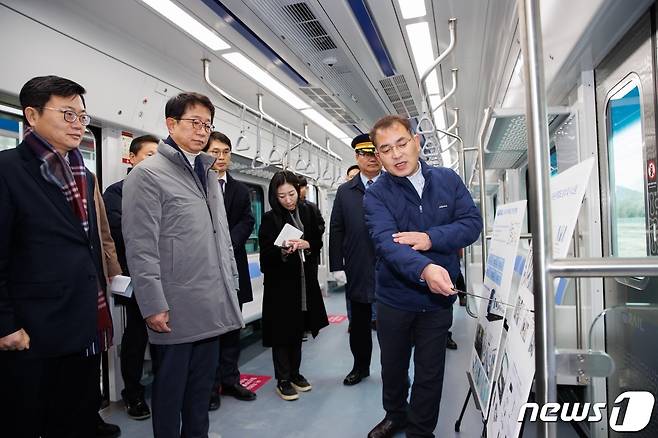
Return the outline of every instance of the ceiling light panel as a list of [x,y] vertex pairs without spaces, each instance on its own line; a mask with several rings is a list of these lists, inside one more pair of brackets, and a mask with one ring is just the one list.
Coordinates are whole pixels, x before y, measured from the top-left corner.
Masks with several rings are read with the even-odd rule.
[[146,4],[194,38],[214,51],[224,50],[231,47],[226,42],[215,33],[206,27],[174,3],[168,0],[141,0]]
[[342,140],[348,138],[348,135],[314,109],[309,108],[301,110],[302,113],[326,131],[338,138]]
[[403,19],[410,19],[422,17],[426,15],[425,0],[398,0],[399,5],[402,15]]
[[230,63],[276,95],[291,106],[298,110],[311,107],[301,99],[268,73],[239,52],[232,52],[221,55]]

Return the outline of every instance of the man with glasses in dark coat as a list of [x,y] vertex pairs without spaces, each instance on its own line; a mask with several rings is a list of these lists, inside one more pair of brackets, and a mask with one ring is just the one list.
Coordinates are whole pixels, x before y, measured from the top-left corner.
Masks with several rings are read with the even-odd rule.
[[352,140],[359,172],[354,178],[339,187],[333,206],[330,223],[329,255],[331,272],[344,270],[347,278],[346,295],[351,308],[351,316],[349,336],[350,349],[354,358],[353,368],[342,382],[348,386],[358,384],[364,378],[369,376],[372,348],[371,320],[375,289],[375,257],[373,244],[369,238],[363,211],[363,198],[365,193],[381,175],[381,163],[375,155],[375,149],[368,134],[361,134]]

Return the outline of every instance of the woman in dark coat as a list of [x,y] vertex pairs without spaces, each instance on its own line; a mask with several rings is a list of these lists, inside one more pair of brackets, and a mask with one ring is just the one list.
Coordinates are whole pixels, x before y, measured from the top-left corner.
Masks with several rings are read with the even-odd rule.
[[[322,244],[322,234],[313,211],[299,200],[299,183],[296,175],[288,171],[280,171],[275,174],[270,182],[268,196],[271,209],[263,215],[259,233],[261,270],[264,275],[264,289],[262,319],[263,329],[263,345],[272,348],[275,376],[277,380],[277,392],[285,401],[298,399],[298,391],[308,391],[312,387],[300,373],[302,338],[305,331],[310,331],[315,338],[321,328],[329,325],[318,281],[318,266]],[[284,241],[284,247],[275,246],[274,242],[286,223],[304,232],[301,239]]]

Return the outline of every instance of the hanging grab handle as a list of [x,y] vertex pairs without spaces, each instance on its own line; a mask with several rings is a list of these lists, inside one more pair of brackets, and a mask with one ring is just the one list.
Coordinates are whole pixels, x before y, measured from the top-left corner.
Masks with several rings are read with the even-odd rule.
[[272,148],[269,153],[267,161],[268,161],[270,165],[282,165],[284,160],[285,153],[277,149],[277,141],[276,139],[279,126],[277,122],[273,129],[272,144]]
[[245,118],[246,112],[246,106],[243,104],[240,119],[240,134],[236,142],[234,150],[241,152],[248,151],[251,147],[248,145],[242,145],[246,139],[246,122]]
[[[256,136],[256,154],[252,160],[251,167],[253,169],[263,169],[269,165],[262,159],[261,152],[261,130],[263,115],[261,114],[258,122]],[[260,161],[261,164],[256,164]]]

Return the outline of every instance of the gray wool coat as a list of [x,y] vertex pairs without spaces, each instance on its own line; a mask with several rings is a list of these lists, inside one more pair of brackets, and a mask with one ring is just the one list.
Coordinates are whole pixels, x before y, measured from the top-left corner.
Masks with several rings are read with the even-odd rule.
[[[173,344],[188,343],[216,336],[243,327],[243,320],[238,301],[238,276],[222,194],[218,184],[208,184],[207,196],[198,177],[181,152],[168,144],[160,142],[157,154],[142,162],[129,173],[124,183],[122,206],[123,213],[122,224],[128,266],[140,311],[145,318],[168,310],[170,333],[158,333],[149,329],[149,341],[154,344]],[[210,170],[215,158],[202,152],[202,161],[208,181],[217,181],[216,172]]]

